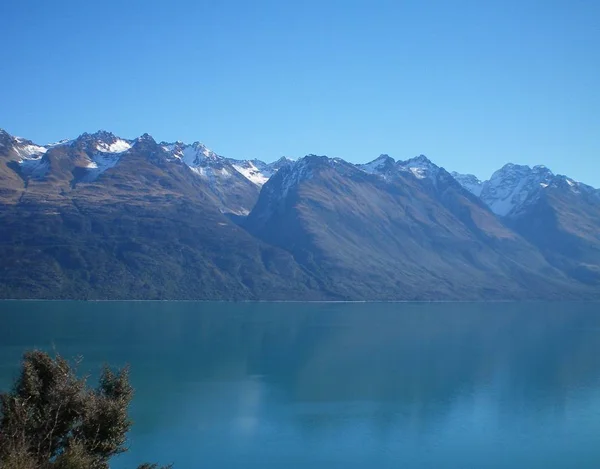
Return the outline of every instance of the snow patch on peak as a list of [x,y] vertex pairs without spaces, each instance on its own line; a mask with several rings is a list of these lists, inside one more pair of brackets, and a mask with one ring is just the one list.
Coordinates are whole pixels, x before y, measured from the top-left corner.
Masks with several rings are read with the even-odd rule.
[[218,155],[203,144],[199,142],[195,142],[192,144],[186,144],[180,141],[172,143],[165,142],[161,143],[162,148],[166,151],[173,157],[181,160],[190,167],[195,167],[203,164],[205,160],[209,159],[217,161],[224,159]]
[[189,168],[198,175],[207,179],[213,184],[217,178],[229,178],[233,175],[224,167],[219,168],[215,168],[208,166],[197,166]]
[[47,148],[37,145],[30,141],[20,137],[14,137],[5,132],[2,136],[5,144],[12,148],[18,158],[17,163],[22,174],[28,177],[41,178],[45,176],[49,170],[49,165],[48,160],[43,156],[47,152]]
[[28,177],[35,178],[43,178],[48,173],[50,166],[44,155],[48,150],[44,147],[36,145],[31,142],[18,137],[15,137],[13,147],[19,158],[18,163],[23,174]]
[[380,173],[389,171],[393,166],[395,164],[395,160],[386,154],[381,154],[379,157],[369,163],[357,165],[360,169],[370,174]]
[[224,157],[219,155],[200,142],[195,142],[191,144],[186,144],[180,141],[170,143],[165,141],[160,144],[165,151],[169,154],[171,158],[179,159],[189,167],[197,174],[204,177],[215,178],[224,176],[222,169],[226,167],[232,168],[250,182],[260,187],[274,174],[283,166],[290,164],[291,160],[285,157],[280,158],[278,161],[268,164],[256,159],[250,160],[240,160]]
[[233,168],[237,171],[247,179],[258,186],[262,186],[268,181],[269,177],[266,176],[264,168],[262,172],[256,165],[254,161],[241,161],[240,162],[232,164]]
[[509,216],[520,212],[523,206],[531,200],[540,190],[545,188],[552,182],[554,175],[550,170],[543,166],[536,166],[532,168],[528,166],[509,163],[499,170],[495,172],[489,180],[484,183],[481,194],[481,198],[490,208],[496,214],[502,216]]
[[405,161],[398,161],[397,165],[401,170],[409,172],[419,179],[429,179],[435,182],[435,178],[439,172],[439,167],[433,163],[424,155],[420,155]]
[[119,138],[115,138],[112,142],[108,143],[109,142],[100,141],[96,143],[96,148],[99,152],[106,153],[122,153],[128,150],[132,147],[131,143],[125,140]]
[[90,182],[95,180],[103,173],[107,170],[117,165],[121,158],[120,152],[100,152],[90,156],[88,164],[86,165],[87,173],[80,179],[85,182]]
[[470,174],[462,174],[455,172],[450,173],[459,183],[464,188],[473,194],[478,197],[480,196],[483,188],[483,182],[478,178],[474,175]]
[[47,152],[47,148],[30,143],[21,139],[16,139],[19,144],[15,145],[15,150],[19,156],[23,159],[39,159]]
[[59,141],[51,143],[45,145],[45,148],[49,149],[55,147],[65,145],[69,145],[73,143],[75,141],[71,139],[64,139]]
[[250,181],[260,187],[264,185],[270,178],[282,168],[294,164],[294,161],[286,157],[281,157],[281,158],[271,163],[264,163],[263,161],[255,159],[253,160],[229,160],[236,170]]

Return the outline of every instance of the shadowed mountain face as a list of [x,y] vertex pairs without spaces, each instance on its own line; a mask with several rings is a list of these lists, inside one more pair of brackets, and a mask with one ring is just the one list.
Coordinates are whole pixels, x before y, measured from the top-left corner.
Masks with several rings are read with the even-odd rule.
[[346,162],[310,155],[289,168],[280,171],[264,186],[257,204],[247,221],[247,228],[259,238],[292,252],[296,260],[322,282],[323,288],[345,297],[380,299],[452,299],[552,297],[558,288],[564,294],[565,289],[580,290],[559,271],[551,266],[533,246],[507,227],[478,199],[467,191],[445,170],[423,160],[419,170],[410,167],[411,162],[390,163],[386,160],[381,174],[375,171],[366,172]]
[[596,288],[600,287],[600,191],[561,175],[556,175],[544,166],[530,167],[508,164],[496,172],[489,181],[479,182],[479,186],[470,184],[467,176],[458,175],[458,179],[469,191],[481,193],[481,197],[497,215],[501,216],[505,223],[525,238],[541,252],[550,264],[559,269],[568,277]]
[[600,197],[596,190],[589,191],[584,187],[572,186],[568,181],[558,179],[535,196],[522,211],[509,220],[510,224],[541,251],[550,263],[565,272],[569,277],[591,286],[600,287]]
[[[108,132],[84,134],[76,139],[43,147],[0,131],[0,246],[3,261],[0,270],[0,298],[94,298],[423,300],[526,299],[597,298],[600,294],[600,198],[596,190],[540,168],[508,166],[483,183],[473,177],[449,173],[422,156],[399,162],[385,155],[365,165],[353,165],[343,160],[311,155],[294,162],[284,158],[268,165],[258,160],[233,160],[216,155],[201,144],[157,143],[148,135],[127,141]],[[494,213],[500,207],[507,215]]]

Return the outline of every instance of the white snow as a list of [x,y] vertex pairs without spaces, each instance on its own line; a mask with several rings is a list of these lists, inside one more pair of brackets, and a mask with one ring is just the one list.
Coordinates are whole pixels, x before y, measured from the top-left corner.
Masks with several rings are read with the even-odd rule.
[[360,169],[370,174],[378,173],[382,171],[386,165],[390,163],[392,164],[396,163],[394,159],[385,154],[382,154],[377,158],[369,163],[358,165]]
[[523,207],[537,197],[540,189],[548,186],[555,177],[553,173],[545,167],[541,166],[532,167],[512,164],[508,164],[494,173],[489,181],[484,182],[481,194],[481,198],[490,208],[496,214],[502,216],[509,216],[520,212]]
[[209,179],[231,177],[230,171],[225,168],[230,167],[254,184],[260,187],[282,166],[293,161],[284,157],[273,163],[267,164],[259,160],[239,160],[223,157],[215,153],[200,142],[196,142],[192,144],[186,144],[180,141],[172,143],[162,142],[162,148],[166,151],[174,158],[181,160],[197,174]]
[[120,153],[112,152],[100,152],[91,156],[86,166],[88,171],[84,177],[82,177],[82,181],[90,182],[95,180],[103,173],[107,170],[117,165],[121,157]]
[[126,151],[131,148],[131,144],[123,139],[117,138],[111,143],[99,141],[96,146],[96,148],[99,152],[106,153],[121,153]]
[[45,148],[49,149],[54,147],[64,145],[68,145],[74,142],[74,140],[64,139],[57,142],[50,143],[45,145]]
[[47,148],[40,146],[32,144],[27,144],[23,145],[17,145],[14,147],[19,156],[24,159],[36,159],[40,158],[43,154],[47,152]]
[[413,173],[413,175],[419,179],[424,179],[426,178],[428,173],[427,172],[426,168],[418,167],[408,167],[409,171]]
[[480,196],[483,188],[483,182],[474,175],[470,174],[463,174],[455,172],[452,172],[451,175],[467,190],[478,197]]
[[15,137],[14,141],[16,143],[13,147],[15,151],[20,158],[18,162],[21,168],[22,173],[28,177],[39,178],[44,177],[47,173],[49,169],[49,163],[42,158],[47,151],[48,150],[44,147],[36,145],[19,137]]
[[399,169],[410,173],[418,179],[429,179],[435,184],[436,177],[439,172],[439,168],[423,155],[419,156],[405,161],[398,161],[397,165]]
[[208,166],[190,166],[190,169],[195,173],[202,177],[208,179],[211,183],[215,183],[217,178],[229,178],[232,176],[226,168],[215,168]]
[[250,161],[242,162],[238,164],[232,164],[233,168],[241,174],[247,179],[258,186],[262,186],[268,181],[269,177],[266,176],[256,167],[254,163]]
[[509,164],[495,172],[489,180],[482,183],[474,175],[463,175],[456,173],[452,173],[453,177],[474,194],[479,195],[483,202],[487,204],[493,212],[500,216],[513,217],[522,213],[524,208],[538,199],[543,191],[550,187],[564,190],[568,189],[577,194],[585,193],[595,195],[597,190],[591,187],[573,180],[565,176],[555,175],[546,167],[542,165],[531,167],[523,165]]
[[223,158],[218,155],[201,143],[200,142],[196,142],[190,145],[179,141],[172,143],[163,143],[161,147],[173,157],[181,160],[190,167],[194,167],[200,165],[204,165],[205,160],[209,159],[217,161],[223,160]]

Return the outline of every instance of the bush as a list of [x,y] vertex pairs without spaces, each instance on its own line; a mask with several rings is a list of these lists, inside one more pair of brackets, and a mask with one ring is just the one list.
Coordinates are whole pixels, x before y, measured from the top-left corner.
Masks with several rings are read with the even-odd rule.
[[[35,350],[25,353],[20,374],[10,392],[0,394],[0,469],[108,469],[109,460],[114,456],[127,451],[126,443],[127,435],[132,423],[128,415],[128,408],[133,396],[133,389],[129,382],[128,368],[124,368],[115,372],[108,367],[104,367],[97,388],[89,388],[85,378],[78,378],[75,370],[68,361],[58,355],[54,358],[44,352]],[[144,464],[137,469],[159,469],[156,465]]]

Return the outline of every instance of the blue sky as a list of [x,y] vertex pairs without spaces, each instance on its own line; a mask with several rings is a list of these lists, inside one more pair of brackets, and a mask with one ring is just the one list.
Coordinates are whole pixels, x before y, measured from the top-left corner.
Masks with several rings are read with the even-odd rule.
[[298,157],[311,153],[339,156],[356,163],[371,160],[383,152],[401,160],[423,153],[443,167],[484,177],[505,163],[544,164],[556,171],[600,188],[600,2],[592,0],[492,1],[473,0],[405,1],[306,0],[94,1],[3,1],[1,5],[3,54],[0,63],[0,127],[43,144],[103,128],[130,139],[147,131],[158,140],[202,141],[221,155],[239,158],[259,158],[270,161],[282,155]]

